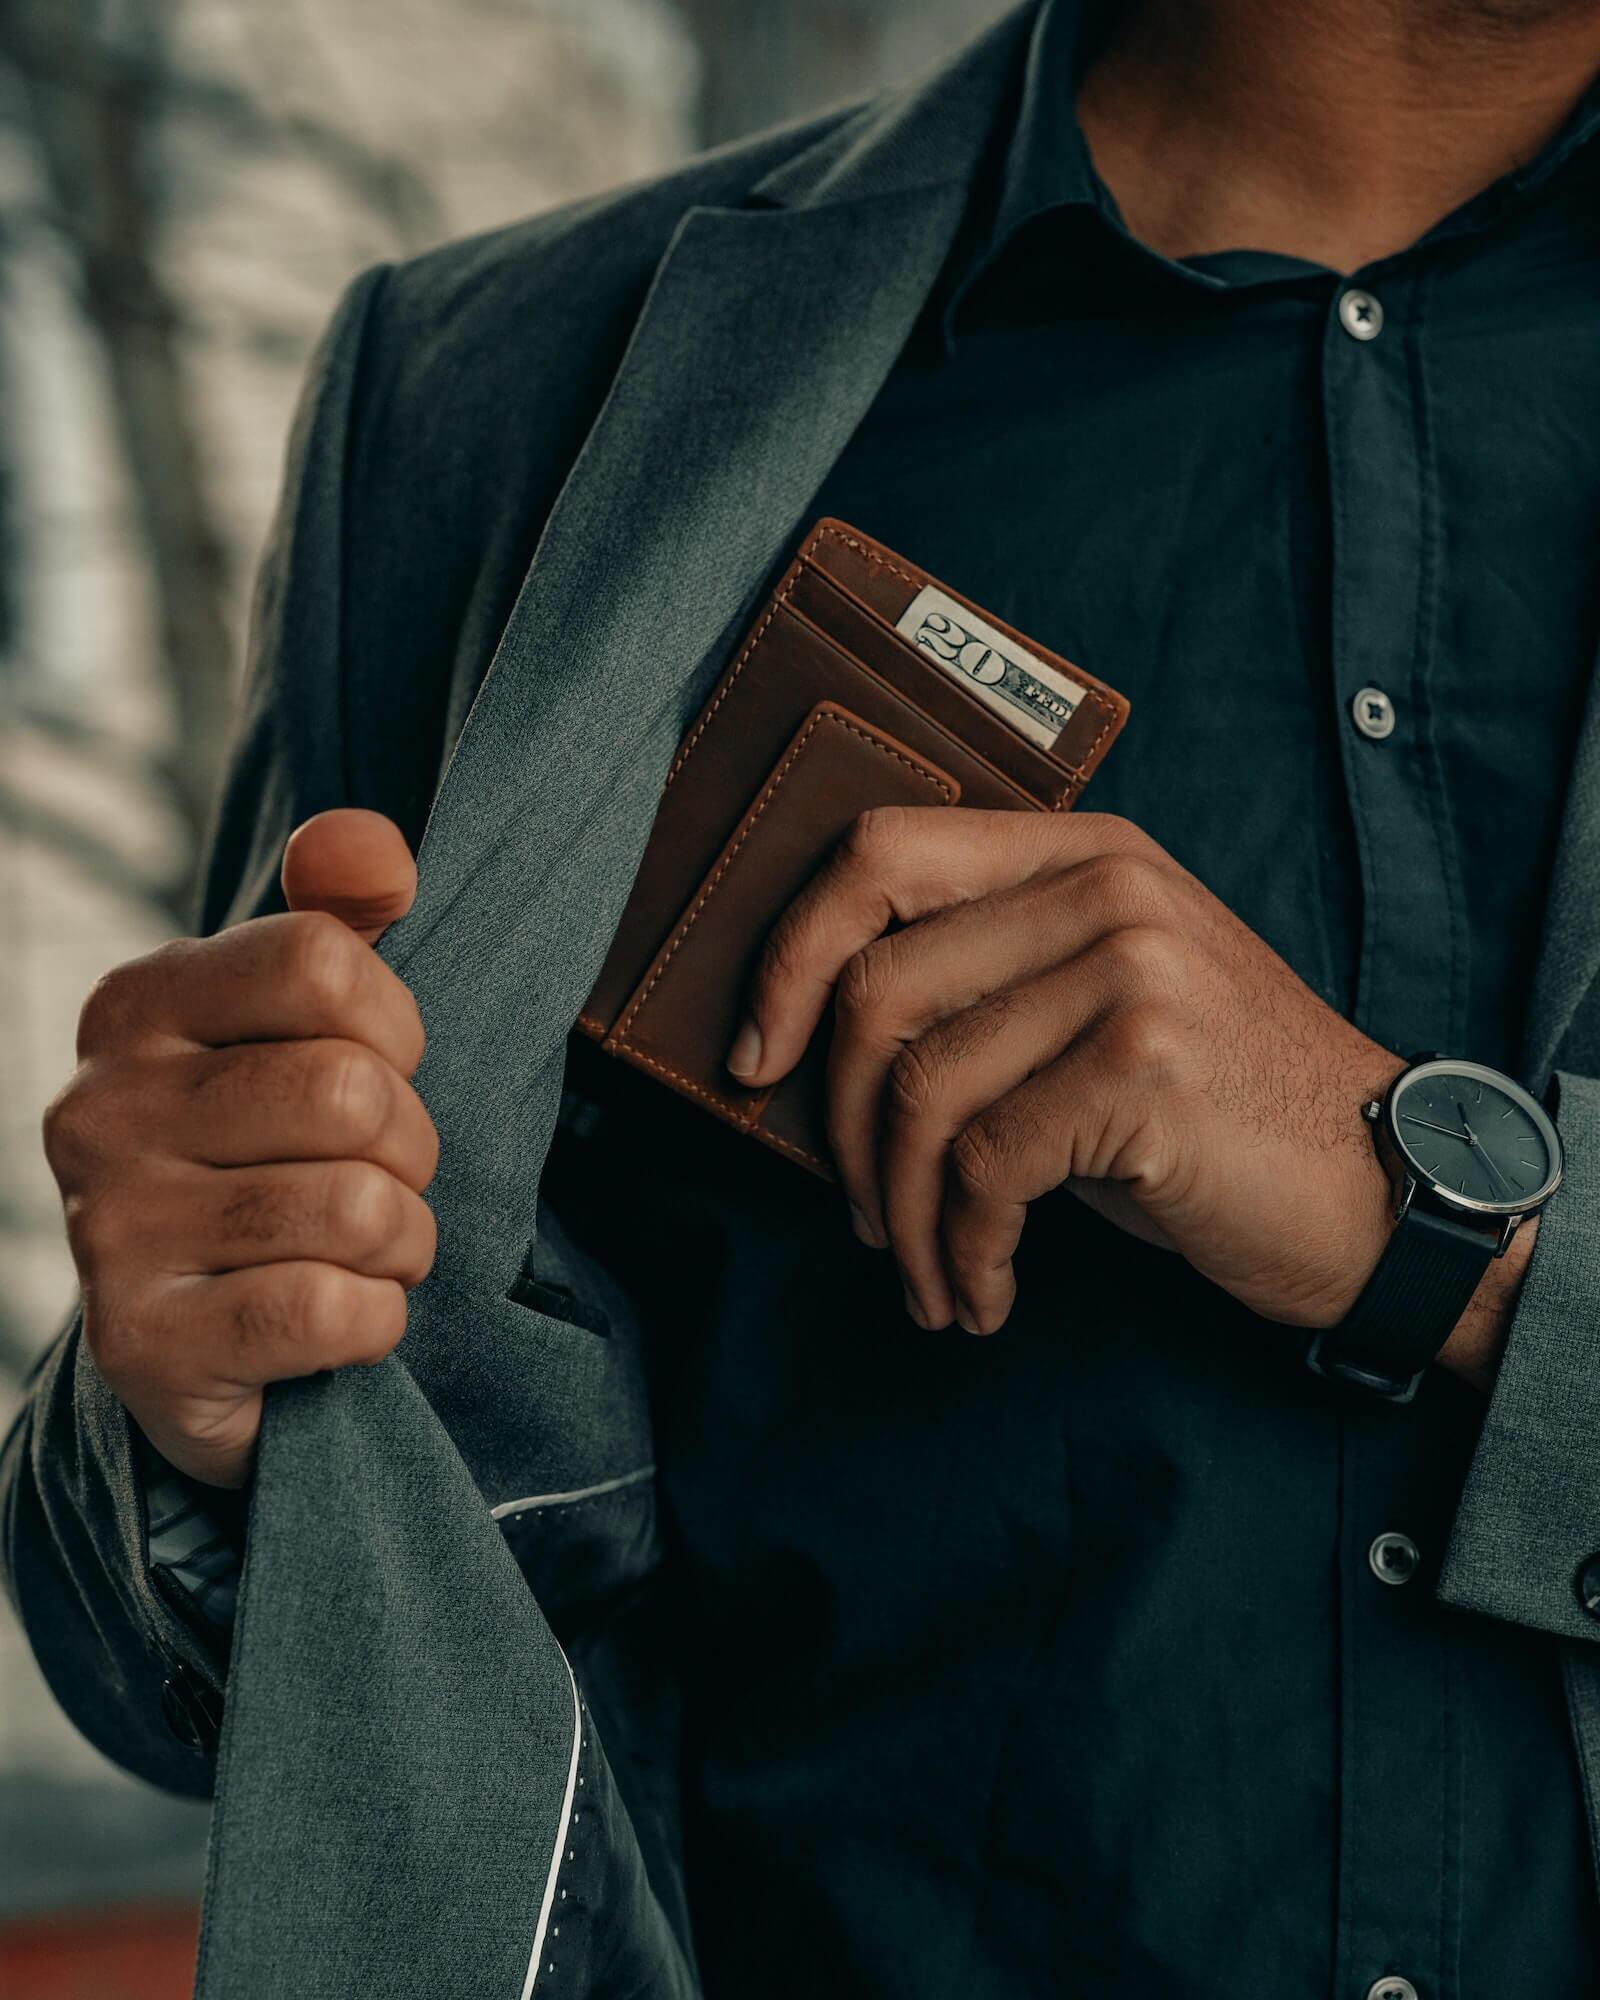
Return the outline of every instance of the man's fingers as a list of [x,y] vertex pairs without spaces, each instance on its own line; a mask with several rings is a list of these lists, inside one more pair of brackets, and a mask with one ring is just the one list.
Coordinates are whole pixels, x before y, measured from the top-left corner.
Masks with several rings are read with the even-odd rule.
[[975,1118],[1051,1063],[1113,1001],[1116,952],[1102,941],[1062,966],[991,996],[935,1025],[903,1049],[892,1065],[882,1105],[881,1165],[883,1227],[924,1323],[938,1327],[965,1313],[964,1301],[952,1291],[940,1229],[952,1145]]
[[408,912],[414,900],[417,883],[416,865],[399,827],[382,815],[361,809],[343,808],[320,813],[301,824],[286,843],[280,880],[289,910],[298,912],[319,911],[335,916],[367,944],[376,943],[386,928]]
[[[176,1173],[149,1188],[136,1217],[91,1203],[70,1218],[75,1248],[88,1268],[120,1269],[135,1263],[167,1276],[209,1275],[273,1262],[309,1260],[337,1264],[359,1275],[415,1285],[431,1268],[435,1247],[435,1220],[423,1199],[382,1169],[364,1160],[340,1160]],[[137,1241],[104,1240],[107,1232],[118,1238],[137,1228]]]
[[406,1293],[398,1281],[361,1275],[338,1265],[308,1260],[284,1262],[184,1281],[169,1292],[162,1309],[171,1315],[171,1348],[184,1353],[186,1374],[197,1385],[209,1377],[216,1388],[251,1387],[345,1365],[376,1362],[393,1349],[406,1330]]
[[815,1030],[846,962],[894,923],[909,924],[937,910],[1015,885],[1041,869],[1062,865],[1062,832],[1069,822],[1043,814],[893,807],[871,810],[858,818],[815,880],[792,903],[771,934],[752,984],[748,1020],[729,1055],[729,1069],[749,1086],[770,1085],[792,1068]]
[[280,1043],[249,1043],[180,1056],[170,1070],[174,1088],[159,1099],[146,1121],[146,1134],[178,1158],[215,1167],[341,1159],[369,1161],[419,1193],[430,1184],[439,1161],[437,1132],[414,1088],[386,1061],[363,1043],[338,1038]]
[[424,1038],[419,1009],[404,982],[342,922],[323,912],[258,918],[206,939],[176,941],[107,975],[93,991],[80,1019],[79,1056],[122,1053],[144,1036],[174,1037],[214,1048],[236,1043],[327,1038],[360,1041],[407,1077],[421,1061]]
[[398,1344],[406,1329],[406,1294],[399,1282],[360,1275],[331,1263],[302,1261],[270,1264],[217,1275],[177,1279],[120,1295],[97,1319],[93,1346],[96,1364],[159,1453],[193,1478],[230,1488],[245,1484],[259,1423],[262,1386],[338,1367],[379,1362]]
[[887,1085],[903,1052],[908,1053],[904,1080],[915,1090],[922,1082],[911,1046],[939,1021],[958,1016],[988,994],[1026,981],[1082,952],[1096,936],[1104,915],[1094,893],[1075,894],[1069,871],[1035,875],[1015,887],[938,911],[922,921],[870,943],[846,962],[837,981],[828,1078],[828,1118],[831,1149],[848,1199],[864,1218],[869,1232],[881,1238],[880,1134]]
[[1016,1295],[1012,1261],[1029,1204],[1069,1179],[1135,1184],[1150,1169],[1150,1106],[1163,1095],[1163,1039],[1153,1017],[1137,1011],[1100,1015],[1061,1056],[984,1110],[964,1128],[951,1149],[941,1217],[941,1240],[946,1268],[970,1330],[990,1334],[1002,1324]]

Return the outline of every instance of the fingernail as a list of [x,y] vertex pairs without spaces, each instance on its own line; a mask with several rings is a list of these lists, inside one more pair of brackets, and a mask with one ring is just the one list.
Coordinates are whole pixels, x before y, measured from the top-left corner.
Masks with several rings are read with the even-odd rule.
[[929,1324],[918,1302],[908,1287],[905,1292],[905,1299],[906,1311],[913,1321],[920,1327],[927,1331]]
[[981,1329],[975,1315],[965,1302],[957,1300],[955,1310],[955,1317],[959,1326],[970,1335],[980,1335]]
[[848,1206],[854,1234],[866,1246],[875,1249],[886,1248],[885,1238],[874,1227],[863,1210],[853,1203]]
[[759,1069],[762,1052],[762,1036],[754,1020],[747,1020],[740,1029],[727,1057],[727,1067],[735,1076],[746,1077],[754,1074]]

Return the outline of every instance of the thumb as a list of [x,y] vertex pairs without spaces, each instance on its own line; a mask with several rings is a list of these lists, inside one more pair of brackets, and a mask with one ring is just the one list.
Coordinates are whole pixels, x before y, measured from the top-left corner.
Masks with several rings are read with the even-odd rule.
[[323,911],[337,916],[367,943],[376,943],[385,929],[405,915],[414,901],[417,883],[416,865],[400,829],[385,816],[364,809],[346,808],[319,813],[301,824],[287,841],[280,874],[283,892],[290,911]]

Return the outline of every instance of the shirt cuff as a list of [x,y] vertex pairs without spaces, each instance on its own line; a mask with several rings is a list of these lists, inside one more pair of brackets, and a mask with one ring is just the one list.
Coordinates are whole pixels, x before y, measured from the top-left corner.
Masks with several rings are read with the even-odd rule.
[[1543,1212],[1479,1439],[1463,1490],[1437,1589],[1445,1603],[1600,1646],[1600,1080],[1560,1074],[1558,1116],[1565,1157],[1564,1183]]
[[244,1551],[246,1496],[200,1484],[174,1468],[136,1432],[147,1519],[147,1560],[150,1571],[163,1574],[182,1594],[203,1623],[225,1643],[231,1636]]

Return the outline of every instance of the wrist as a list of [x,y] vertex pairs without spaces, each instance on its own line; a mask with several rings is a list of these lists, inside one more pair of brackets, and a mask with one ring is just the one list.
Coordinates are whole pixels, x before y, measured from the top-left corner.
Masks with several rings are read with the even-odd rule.
[[1345,1310],[1332,1316],[1308,1346],[1306,1360],[1314,1372],[1353,1384],[1392,1401],[1407,1401],[1436,1361],[1487,1392],[1494,1379],[1532,1251],[1538,1215],[1561,1181],[1561,1140],[1547,1113],[1516,1081],[1480,1063],[1424,1055],[1405,1066],[1381,1099],[1370,1099],[1363,1109],[1390,1194],[1381,1232],[1376,1234],[1365,1194],[1351,1198],[1345,1242],[1351,1246]]

